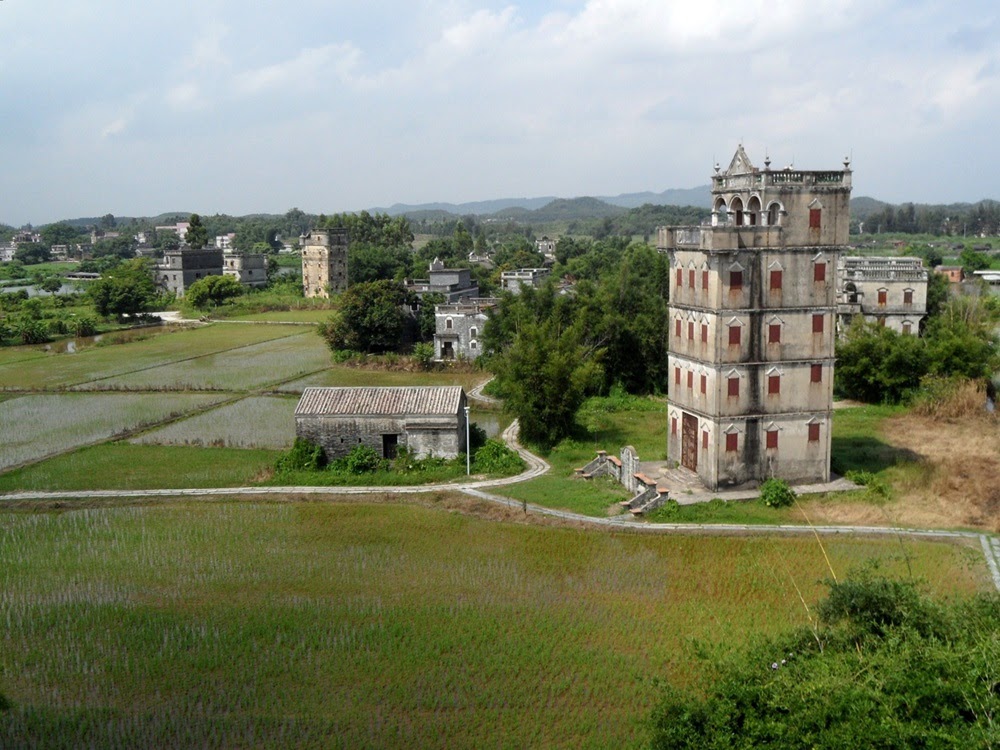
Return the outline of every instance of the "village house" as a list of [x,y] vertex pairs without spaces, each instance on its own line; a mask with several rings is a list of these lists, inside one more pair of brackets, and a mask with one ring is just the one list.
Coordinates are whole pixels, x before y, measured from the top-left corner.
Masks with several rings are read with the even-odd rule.
[[501,289],[515,294],[519,294],[522,288],[528,287],[537,288],[541,286],[550,274],[550,269],[546,268],[523,268],[509,271],[503,271],[501,274]]
[[244,253],[236,251],[223,251],[223,274],[234,278],[244,286],[250,288],[264,288],[267,284],[267,273],[268,261],[266,255],[261,253]]
[[303,288],[306,297],[328,297],[332,294],[338,294],[346,290],[348,285],[348,251],[349,241],[347,229],[315,229],[304,235],[300,236]]
[[429,294],[441,294],[447,303],[456,302],[464,298],[468,299],[480,297],[478,283],[472,280],[469,269],[449,269],[436,257],[429,267],[429,279],[409,280],[405,282],[406,290],[420,298]]
[[166,251],[161,262],[155,268],[155,282],[160,288],[173,293],[178,297],[183,297],[187,289],[196,281],[207,276],[223,274],[223,251],[213,248],[195,249],[183,244],[179,249]]
[[545,257],[545,262],[554,263],[556,259],[556,241],[544,235],[541,239],[535,241],[536,250]]
[[933,270],[937,273],[944,275],[952,285],[961,284],[965,278],[963,266],[951,266],[939,265]]
[[367,445],[384,458],[394,458],[401,447],[415,457],[454,458],[466,451],[467,420],[465,391],[459,386],[410,386],[404,387],[306,387],[295,409],[296,436],[320,445],[329,460],[347,455],[357,445]]
[[851,173],[848,160],[842,169],[827,171],[771,170],[769,158],[762,169],[753,166],[741,145],[725,171],[717,166],[712,181],[713,206],[710,226],[659,228],[658,249],[670,257],[670,403],[668,409],[668,457],[695,473],[708,488],[753,486],[770,477],[805,483],[829,482],[835,326],[837,307],[836,269],[838,259],[848,240]]
[[839,263],[837,276],[839,288],[838,317],[841,330],[846,329],[854,316],[861,315],[867,320],[892,329],[900,333],[917,335],[926,312],[928,273],[919,257],[885,257],[843,256]]
[[973,272],[974,277],[982,282],[990,293],[996,295],[1000,295],[1000,271],[994,270],[977,270]]
[[496,305],[498,300],[494,298],[475,298],[451,304],[440,304],[435,306],[435,332],[434,336],[435,360],[444,361],[459,359],[474,360],[481,354],[480,338],[488,316],[488,311]]

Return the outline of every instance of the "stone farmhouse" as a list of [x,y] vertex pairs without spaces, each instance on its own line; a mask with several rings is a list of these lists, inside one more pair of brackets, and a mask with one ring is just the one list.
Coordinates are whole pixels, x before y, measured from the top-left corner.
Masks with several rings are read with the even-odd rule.
[[516,294],[520,293],[521,289],[526,287],[539,288],[550,275],[550,269],[546,268],[523,268],[514,270],[504,271],[501,274],[501,289]]
[[406,290],[420,298],[426,295],[436,293],[443,295],[446,303],[456,302],[464,298],[468,299],[480,297],[478,283],[473,281],[469,269],[449,269],[436,257],[429,267],[429,279],[409,280],[405,282]]
[[842,330],[848,326],[855,315],[863,315],[865,319],[901,333],[917,335],[922,321],[926,316],[928,273],[919,257],[866,257],[846,256],[841,258],[837,274],[840,296],[838,307],[839,324]]
[[183,244],[179,249],[165,251],[162,261],[157,264],[155,271],[155,282],[159,287],[173,293],[178,297],[183,297],[187,288],[196,281],[207,276],[223,274],[223,252],[213,247],[194,249]]
[[267,271],[268,263],[266,255],[262,253],[245,253],[237,251],[225,251],[223,256],[224,262],[223,271],[224,275],[231,276],[241,283],[244,287],[257,288],[264,288],[267,284]]
[[458,359],[475,360],[481,354],[480,338],[486,322],[489,310],[497,304],[498,300],[494,298],[476,298],[450,304],[440,304],[435,306],[435,333],[434,338],[435,360],[446,361]]
[[670,257],[670,404],[668,408],[668,457],[696,474],[709,489],[752,486],[772,476],[795,482],[829,482],[835,327],[837,308],[836,267],[848,239],[851,172],[847,159],[842,169],[828,171],[772,170],[767,159],[762,170],[753,165],[741,145],[726,169],[712,176],[713,207],[710,226],[659,228],[658,249]]
[[348,284],[348,249],[349,241],[347,229],[315,229],[300,237],[303,285],[305,297],[326,297],[346,291]]
[[399,448],[404,447],[415,457],[431,457],[453,458],[466,451],[466,394],[460,386],[415,387],[307,387],[295,408],[296,435],[321,445],[329,460],[344,456],[357,445],[367,445],[386,458],[394,458]]

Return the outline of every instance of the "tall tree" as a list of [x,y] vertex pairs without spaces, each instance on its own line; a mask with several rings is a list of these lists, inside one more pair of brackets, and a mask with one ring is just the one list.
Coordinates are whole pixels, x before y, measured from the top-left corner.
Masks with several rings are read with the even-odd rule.
[[204,248],[207,243],[209,238],[207,229],[203,226],[201,218],[197,213],[190,215],[189,224],[185,236],[185,241],[191,248],[196,249]]
[[354,284],[339,296],[340,309],[337,314],[320,327],[319,334],[324,337],[332,350],[348,350],[362,352],[383,352],[397,349],[401,344],[407,318],[404,308],[410,301],[410,295],[400,283],[386,280]]
[[115,315],[119,317],[146,312],[155,301],[157,293],[149,263],[146,259],[137,258],[122,263],[107,272],[99,279],[91,283],[88,292],[98,314],[102,316]]

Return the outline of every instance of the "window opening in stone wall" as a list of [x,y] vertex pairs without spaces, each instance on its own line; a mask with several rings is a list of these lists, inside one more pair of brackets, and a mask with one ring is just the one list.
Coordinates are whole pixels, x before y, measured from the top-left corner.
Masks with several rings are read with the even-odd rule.
[[675,375],[674,382],[675,380],[675,385],[680,385],[681,379],[681,372],[679,367],[675,367]]
[[905,289],[903,295],[903,303],[906,305],[912,305],[913,301],[913,290],[909,289]]
[[708,290],[709,286],[709,272],[703,269],[701,277],[701,285],[703,290]]
[[451,330],[453,327],[453,322],[451,318],[447,318],[446,321],[446,329]]
[[682,324],[679,318],[675,320],[675,338],[680,339],[681,335],[681,326]]
[[819,441],[820,435],[820,423],[812,423],[808,425],[808,442],[815,442]]
[[770,270],[770,281],[769,288],[773,291],[780,291],[782,288],[782,270]]
[[878,289],[878,295],[877,300],[880,307],[886,306],[887,302],[887,289]]
[[826,278],[826,262],[819,262],[814,265],[814,282],[825,282]]
[[766,433],[766,448],[769,450],[776,450],[778,447],[778,430],[767,430]]
[[726,452],[736,452],[738,448],[738,433],[728,433],[726,436]]
[[743,272],[740,270],[730,271],[730,291],[741,291],[743,286]]
[[693,386],[693,372],[688,370],[687,375],[687,388],[692,390]]
[[703,431],[702,436],[702,449],[706,451],[708,447],[709,435],[707,431]]
[[821,209],[810,209],[809,216],[809,225],[810,229],[821,229]]
[[729,397],[735,398],[739,397],[739,384],[740,382],[738,377],[730,377],[727,382],[728,394]]
[[688,279],[689,287],[693,289],[695,288],[695,270],[691,269],[693,270],[689,270],[689,277]]
[[768,377],[768,395],[776,395],[780,394],[780,376],[776,375],[772,375]]
[[768,207],[767,217],[768,225],[775,226],[779,224],[779,206],[777,203],[773,203]]
[[771,324],[768,328],[768,343],[780,343],[781,339],[781,324]]
[[902,333],[905,334],[910,334],[912,329],[911,328],[911,323],[905,321],[902,325]]
[[694,323],[690,321],[688,323],[688,339],[693,341],[694,335]]
[[729,328],[729,345],[734,346],[739,346],[741,342],[741,326],[737,325],[731,325]]
[[683,285],[683,273],[682,269],[677,269],[676,274],[676,286],[681,289]]
[[824,315],[820,314],[814,314],[812,317],[812,329],[813,333],[824,333]]
[[702,394],[706,394],[707,388],[707,376],[703,374],[700,377],[700,391]]
[[812,364],[810,374],[810,382],[814,383],[818,383],[822,382],[822,369],[823,369],[821,364]]
[[707,343],[708,339],[708,328],[707,324],[703,323],[701,325],[701,339],[702,343]]
[[677,432],[677,421],[676,417],[672,417],[671,420],[671,434],[676,436]]

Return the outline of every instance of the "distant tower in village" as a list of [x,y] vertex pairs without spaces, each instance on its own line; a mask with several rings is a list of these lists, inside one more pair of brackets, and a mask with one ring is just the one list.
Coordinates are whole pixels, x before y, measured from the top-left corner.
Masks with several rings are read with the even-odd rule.
[[304,294],[308,297],[328,297],[346,290],[348,282],[347,266],[348,246],[348,234],[346,229],[316,229],[300,237]]
[[795,482],[829,482],[838,259],[848,240],[851,175],[849,160],[835,171],[771,170],[769,158],[762,170],[753,166],[741,145],[725,171],[716,166],[712,186],[713,208],[710,226],[659,228],[658,249],[670,258],[670,382],[668,416],[668,457],[696,473],[710,489],[753,485],[773,476]]

